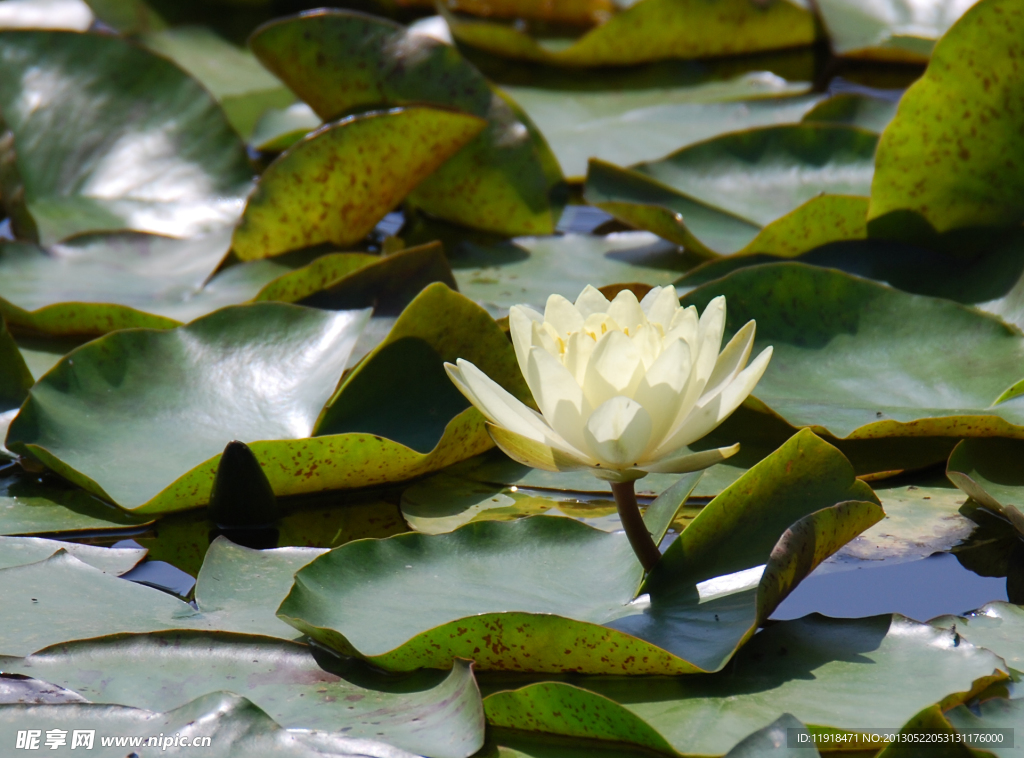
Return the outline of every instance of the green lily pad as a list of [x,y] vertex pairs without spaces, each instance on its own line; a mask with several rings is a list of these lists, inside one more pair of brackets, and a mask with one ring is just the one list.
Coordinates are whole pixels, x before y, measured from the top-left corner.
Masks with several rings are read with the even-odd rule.
[[947,484],[907,474],[901,477],[875,482],[874,489],[886,514],[885,518],[848,543],[833,559],[851,563],[884,561],[890,563],[922,559],[935,553],[947,551],[969,537],[975,524],[959,512],[966,499],[963,493]]
[[[445,535],[406,534],[384,540],[354,542],[328,553],[297,573],[295,586],[278,611],[281,618],[318,641],[391,670],[447,666],[454,657],[472,657],[481,669],[599,673],[689,673],[720,668],[804,575],[846,541],[882,516],[869,487],[854,480],[848,462],[833,448],[804,431],[707,506],[674,543],[647,582],[650,595],[634,600],[642,572],[623,532],[607,534],[568,519],[531,518],[510,522],[471,523]],[[684,478],[672,491],[677,510],[695,483]],[[665,518],[663,528],[651,529],[658,542],[671,520]],[[701,630],[717,626],[714,638]]]
[[1021,475],[1020,461],[1024,451],[1024,442],[1016,440],[994,439],[971,439],[960,442],[950,457],[947,468],[947,474],[951,481],[978,503],[1002,516],[1024,537],[1024,479]]
[[726,295],[729,306],[726,332],[733,332],[750,319],[758,321],[756,345],[774,345],[773,361],[756,389],[758,398],[789,423],[845,439],[874,439],[898,436],[929,437],[1024,436],[1024,407],[1014,399],[992,409],[991,403],[1019,377],[1024,353],[1024,337],[996,318],[945,300],[911,295],[834,270],[821,269],[797,263],[776,263],[739,270],[688,293],[682,303],[702,308],[713,296]]
[[[972,710],[962,705],[952,709],[944,714],[945,720],[957,731],[1001,729],[1020,730],[1024,725],[1024,699],[1014,699],[994,698],[980,703]],[[969,751],[971,755],[984,754],[991,754],[1001,758],[1009,758],[1020,749],[1016,744],[1011,748],[1006,740],[1002,745],[993,742],[981,743],[972,743],[977,745],[976,750]]]
[[479,133],[486,123],[468,114],[423,107],[409,107],[348,117],[322,127],[287,150],[265,170],[249,200],[233,236],[232,249],[241,260],[255,260],[326,242],[345,247],[359,241],[421,181],[431,174]]
[[33,377],[21,354],[17,344],[8,330],[4,319],[0,316],[0,414],[18,408],[27,396],[29,390],[34,383]]
[[1021,642],[1021,633],[1024,628],[1024,610],[1021,606],[1003,602],[995,602],[986,605],[965,617],[945,616],[934,619],[929,623],[936,628],[950,630],[961,635],[974,645],[990,650],[1008,663],[1013,669],[1024,670],[1024,646]]
[[[39,730],[39,745],[45,745],[45,732],[58,724],[65,731],[66,745],[71,746],[74,731],[92,732],[95,739],[90,754],[102,758],[123,758],[130,739],[139,739],[137,746],[146,745],[149,738],[159,735],[178,736],[189,739],[189,747],[176,748],[156,746],[167,755],[172,756],[196,752],[193,741],[197,740],[208,749],[215,746],[219,758],[244,758],[255,755],[271,758],[413,758],[413,754],[374,740],[351,738],[317,732],[307,733],[286,731],[251,702],[231,693],[219,692],[206,695],[168,713],[158,713],[124,706],[95,704],[29,705],[11,705],[0,708],[0,736],[5,744],[16,745],[19,731]],[[120,745],[103,746],[100,738],[113,735],[126,741]],[[68,755],[76,755],[67,746]]]
[[[350,312],[329,313],[271,302],[223,309],[183,327],[169,330],[131,330],[107,335],[71,353],[39,383],[8,432],[8,449],[37,458],[61,475],[98,496],[129,509],[153,512],[182,509],[206,503],[220,451],[231,439],[267,441],[253,449],[265,464],[301,443],[270,442],[308,437],[322,406],[330,396],[368,313]],[[277,466],[270,466],[271,483],[284,489]],[[153,424],[160,424],[161,434],[152,435]]]
[[[1024,329],[1024,237],[1014,232],[970,260],[953,253],[913,246],[900,242],[874,238],[859,240],[848,237],[795,256],[801,263],[842,270],[848,273],[880,281],[907,292],[943,298],[973,306],[999,317],[1006,322]],[[789,256],[785,253],[758,253],[708,261],[688,271],[676,284],[679,289],[695,287],[723,276],[739,268],[781,261]],[[765,229],[784,229],[788,216]],[[819,229],[812,227],[807,230],[813,239]],[[853,227],[847,222],[845,229],[849,232]],[[806,207],[813,207],[813,199]]]
[[391,312],[407,304],[428,284],[440,282],[456,290],[457,285],[441,244],[433,243],[405,249],[384,256],[358,253],[334,253],[318,257],[311,263],[290,273],[283,274],[264,286],[255,297],[256,301],[269,300],[289,302],[307,301],[314,296],[327,301],[332,309],[373,306],[380,312]]
[[867,239],[867,214],[869,199],[865,197],[842,195],[820,195],[807,201],[797,208],[765,226],[750,243],[736,253],[737,256],[754,255],[770,255],[782,258],[794,257],[827,244]]
[[[544,518],[470,524],[449,534],[427,536],[412,533],[378,541],[358,541],[320,557],[296,575],[296,583],[279,610],[279,617],[317,640],[391,670],[412,670],[422,667],[445,668],[457,657],[472,657],[482,669],[607,671],[630,667],[623,654],[605,653],[604,660],[580,647],[614,639],[612,646],[644,646],[642,642],[597,626],[591,618],[614,617],[617,606],[630,602],[644,573],[623,533],[608,534],[567,519]],[[365,574],[394,577],[389,591],[368,576],[353,584],[347,575],[360,567]],[[689,474],[675,489],[676,505],[681,505],[699,476]],[[510,612],[500,607],[510,601],[528,609]],[[650,527],[657,542],[669,525],[665,521],[662,529]],[[468,575],[458,575],[467,568],[477,579],[475,593]],[[396,557],[405,570],[394,576]],[[485,585],[478,581],[483,574],[494,578]],[[562,580],[554,584],[549,577],[556,571]],[[366,605],[370,593],[377,598],[372,606]],[[599,575],[593,571],[596,564],[604,568]],[[661,652],[649,645],[648,654]],[[462,555],[454,565],[450,557]]]
[[821,0],[816,6],[830,38],[833,51],[843,57],[896,62],[927,62],[935,43],[976,0],[942,0],[926,3],[909,3],[891,0],[865,5],[852,0]]
[[49,558],[60,550],[64,550],[75,558],[104,572],[118,576],[131,570],[145,557],[147,550],[140,548],[109,548],[40,538],[0,536],[0,569],[30,564]]
[[747,246],[762,228],[820,194],[867,195],[870,187],[877,135],[845,125],[809,122],[804,124],[757,128],[717,137],[685,148],[661,160],[624,169],[598,161],[591,161],[584,193],[587,200],[629,225],[647,229],[703,255],[731,254]]
[[5,203],[19,235],[47,245],[81,232],[129,229],[185,237],[234,223],[250,188],[251,170],[242,144],[212,97],[195,81],[169,61],[112,35],[51,31],[11,31],[0,34],[0,108],[12,137],[17,159],[0,180]]
[[560,294],[573,300],[588,284],[599,287],[624,282],[634,282],[662,287],[673,282],[689,263],[680,253],[677,246],[644,232],[623,232],[602,236],[575,234],[547,237],[530,237],[487,243],[465,240],[446,246],[460,292],[484,306],[495,317],[506,316],[512,305],[529,303],[542,308],[550,294]]
[[262,67],[251,53],[228,42],[208,28],[196,26],[180,26],[148,32],[140,39],[147,48],[170,59],[198,80],[219,102],[229,122],[244,139],[248,139],[260,117],[270,108],[283,108],[294,102],[295,96],[279,80]]
[[290,590],[295,572],[327,550],[310,547],[288,547],[266,550],[254,550],[235,544],[223,537],[218,537],[207,550],[195,587],[195,603],[213,627],[220,631],[269,636],[287,639],[296,639],[295,630],[279,620],[275,614],[277,607]]
[[166,593],[112,576],[77,559],[65,551],[59,551],[47,559],[31,564],[0,569],[0,600],[5,610],[0,626],[0,655],[23,656],[70,638],[83,639],[117,633],[137,633],[197,626],[196,612],[189,604]]
[[895,116],[898,102],[860,94],[840,93],[820,102],[803,115],[803,122],[824,122],[842,124],[880,133],[885,129]]
[[453,36],[461,43],[504,56],[564,66],[609,66],[634,64],[668,58],[701,58],[750,53],[812,44],[816,35],[814,18],[808,7],[799,1],[775,0],[762,4],[753,4],[739,0],[723,0],[712,5],[698,1],[640,0],[573,42],[559,40],[557,45],[546,45],[512,25],[446,14]]
[[[537,687],[566,692],[564,696],[583,701],[589,694],[588,708],[610,709],[618,702],[658,733],[680,754],[688,756],[723,755],[752,731],[788,712],[815,731],[826,729],[847,730],[905,722],[923,708],[942,700],[951,706],[1006,675],[1003,662],[991,652],[954,640],[954,634],[896,616],[878,616],[865,619],[835,620],[813,615],[798,620],[778,623],[760,632],[736,657],[727,670],[708,676],[647,679],[588,678],[584,690],[562,683],[533,684],[522,689],[489,695],[484,702],[488,720],[510,711]],[[549,728],[558,733],[573,723],[568,719],[548,720]],[[517,721],[524,728],[530,728],[528,721]]]
[[[320,414],[315,426],[315,435],[338,435],[356,431],[386,437],[426,454],[444,444],[453,417],[463,427],[462,444],[477,454],[493,445],[486,433],[475,421],[482,419],[450,382],[442,364],[461,358],[469,360],[521,401],[532,404],[532,398],[507,337],[484,309],[439,283],[427,287],[400,316],[386,338],[353,371],[347,374]],[[366,451],[370,464],[375,453]],[[463,454],[449,464],[471,456]]]
[[250,143],[260,151],[272,153],[280,152],[290,147],[307,134],[319,128],[323,123],[321,118],[304,102],[299,102],[282,109],[267,109],[256,123],[250,136]]
[[[809,89],[805,82],[790,82],[769,71],[756,71],[721,80],[687,82],[695,76],[688,70],[662,81],[642,80],[632,87],[612,81],[599,89],[587,79],[580,83],[579,71],[570,77],[546,76],[528,84],[512,84],[501,87],[530,117],[549,143],[566,176],[579,180],[586,174],[588,159],[595,158],[621,166],[655,159],[678,149],[730,131],[799,121],[820,99],[817,95],[801,96]],[[601,79],[607,81],[609,74],[602,70]]]
[[[239,288],[228,283],[235,273],[204,290],[203,284],[229,249],[230,235],[223,232],[205,237],[186,240],[139,234],[88,235],[45,249],[26,242],[10,242],[0,246],[0,312],[14,326],[55,335],[100,334],[122,328],[169,328],[222,307],[251,298],[259,290],[260,280]],[[276,272],[263,272],[266,280],[272,279]]]
[[889,214],[917,214],[938,233],[984,226],[1012,227],[1024,221],[1024,184],[1015,168],[1019,143],[1012,136],[1024,128],[1024,115],[1019,108],[1008,104],[1019,102],[1024,72],[1012,67],[996,78],[990,73],[1016,51],[1024,24],[1024,11],[1012,0],[985,0],[968,9],[936,46],[925,75],[906,91],[895,118],[879,142],[869,221],[879,220]]
[[150,519],[135,516],[101,501],[85,491],[53,480],[22,472],[19,468],[13,466],[6,470],[0,470],[0,535],[34,535],[76,532],[101,532],[145,525]]
[[541,135],[517,106],[493,90],[481,74],[452,47],[424,35],[411,33],[399,24],[361,14],[336,10],[322,10],[272,22],[258,29],[249,43],[260,60],[286,83],[325,120],[364,109],[426,104],[459,110],[487,120],[486,130],[410,194],[409,203],[443,219],[503,235],[553,233],[563,202],[559,166]]
[[4,659],[3,669],[64,686],[96,703],[110,703],[156,711],[169,711],[214,691],[231,691],[251,701],[283,727],[340,734],[350,737],[380,740],[416,754],[445,758],[467,758],[483,744],[484,719],[480,696],[468,662],[458,660],[450,674],[438,683],[436,676],[418,676],[398,689],[378,674],[365,687],[344,679],[341,664],[296,643],[224,633],[169,632],[143,635],[121,635],[53,646],[21,659]]
[[[138,513],[159,513],[206,504],[222,449],[233,438],[249,443],[278,496],[362,487],[405,480],[431,472],[493,447],[479,412],[471,408],[444,375],[443,362],[464,356],[523,399],[530,397],[507,338],[483,309],[438,282],[427,287],[398,318],[388,338],[335,389],[367,313],[349,312],[331,313],[270,302],[223,309],[191,324],[167,331],[137,330],[109,334],[69,355],[40,382],[8,433],[9,449],[28,454],[98,496]],[[59,389],[73,376],[80,382],[73,397]],[[39,413],[58,399],[64,411]],[[103,373],[112,359],[120,368],[116,375]],[[164,432],[156,438],[149,432],[157,422]],[[76,442],[83,433],[91,443],[81,448]],[[118,392],[108,393],[109,382],[117,382]],[[117,466],[111,465],[111,450],[117,450]],[[206,421],[197,427],[195,414]]]

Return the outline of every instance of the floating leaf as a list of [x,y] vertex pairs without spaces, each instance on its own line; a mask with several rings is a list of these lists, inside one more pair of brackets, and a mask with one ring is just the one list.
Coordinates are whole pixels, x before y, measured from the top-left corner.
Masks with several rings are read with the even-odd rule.
[[294,101],[294,96],[280,81],[261,66],[251,53],[228,42],[208,28],[194,26],[177,27],[148,32],[141,40],[146,47],[170,59],[198,80],[219,102],[229,122],[244,139],[249,138],[258,120],[268,108],[284,108]]
[[[655,159],[686,146],[721,134],[748,128],[798,121],[820,99],[816,94],[797,98],[808,90],[803,82],[790,82],[768,71],[749,72],[728,79],[708,81],[706,76],[690,83],[695,74],[689,69],[681,71],[674,68],[652,83],[649,71],[637,76],[635,85],[619,76],[613,78],[608,70],[601,70],[596,82],[579,70],[562,76],[548,70],[528,83],[512,82],[501,87],[529,116],[547,139],[566,176],[579,180],[586,174],[588,159],[595,158],[622,166]],[[698,67],[702,75],[706,66]]]
[[14,31],[0,33],[0,109],[14,140],[4,149],[16,151],[16,175],[8,168],[1,181],[5,205],[20,237],[38,238],[44,246],[81,232],[130,229],[185,237],[234,223],[250,187],[251,171],[243,147],[213,98],[195,81],[169,61],[114,36],[53,31]]
[[[171,710],[212,692],[229,690],[248,699],[282,726],[384,741],[415,754],[446,758],[467,758],[483,744],[484,717],[480,697],[468,662],[458,660],[450,674],[438,683],[438,676],[418,676],[400,688],[378,675],[361,677],[364,687],[337,675],[336,670],[345,673],[339,662],[315,653],[307,645],[225,633],[172,632],[140,635],[122,635],[52,646],[25,658],[3,660],[4,670],[28,675],[71,689],[95,703],[111,703],[156,711]],[[105,672],[100,680],[94,675],[97,670]]]
[[[456,657],[472,657],[480,668],[537,671],[577,670],[589,673],[624,670],[688,670],[687,664],[650,645],[596,624],[617,616],[632,599],[643,572],[624,534],[607,534],[567,519],[539,518],[506,523],[488,522],[468,525],[449,534],[430,536],[407,534],[385,540],[353,542],[318,559],[297,574],[295,586],[279,610],[280,617],[313,638],[391,670],[413,670],[420,667],[447,668]],[[699,475],[685,476],[676,491],[677,505],[682,503]],[[658,658],[656,666],[638,660],[640,654]],[[358,582],[351,582],[351,571],[364,574]],[[589,651],[599,645],[601,657]],[[659,542],[664,530],[653,535]],[[371,593],[377,600],[367,605]]]
[[140,526],[149,523],[149,519],[134,516],[99,500],[85,491],[54,480],[24,473],[19,467],[12,467],[0,471],[0,535],[21,535],[48,534],[77,531],[94,533]]
[[[0,602],[5,610],[0,625],[0,655],[23,656],[69,638],[82,639],[110,634],[176,629],[195,624],[196,611],[189,604],[166,593],[109,575],[75,558],[65,551],[59,551],[51,557],[37,563],[0,569]],[[69,618],[75,618],[73,628],[66,625]]]
[[[61,475],[98,496],[129,509],[156,512],[193,507],[207,502],[220,451],[233,439],[264,444],[251,446],[264,465],[301,444],[282,442],[309,436],[321,407],[331,394],[368,313],[350,312],[329,313],[271,302],[223,309],[183,327],[169,330],[131,330],[107,335],[66,356],[36,387],[8,434],[8,448],[38,458]],[[267,470],[277,493],[296,485],[283,485],[277,465]],[[160,435],[152,435],[154,424],[159,424]]]
[[0,569],[30,564],[49,558],[60,550],[64,550],[77,559],[104,572],[115,575],[121,575],[131,570],[145,557],[147,550],[140,548],[109,548],[37,538],[0,536]]
[[965,617],[945,616],[934,619],[930,622],[934,627],[962,635],[972,644],[990,650],[1004,660],[1015,670],[1024,670],[1024,647],[1021,643],[1021,633],[1024,628],[1024,608],[1010,603],[996,602],[988,604]]
[[466,240],[447,245],[448,254],[460,292],[483,305],[494,316],[505,316],[512,305],[528,303],[542,309],[549,295],[558,293],[573,300],[586,285],[601,286],[625,282],[635,282],[657,286],[665,286],[675,280],[687,264],[676,245],[661,240],[647,232],[624,232],[601,236],[574,234],[485,243]]
[[1021,461],[1024,454],[1024,441],[1001,439],[969,439],[959,443],[948,460],[947,474],[952,482],[977,502],[1006,519],[1020,535],[1024,537],[1024,479],[1021,469]]
[[[584,690],[562,683],[535,684],[518,690],[493,694],[485,699],[486,714],[507,712],[536,688],[563,690],[579,702],[589,697],[588,708],[607,709],[618,702],[661,735],[679,753],[689,756],[723,755],[748,734],[788,712],[815,731],[822,729],[848,730],[908,720],[921,709],[941,700],[950,705],[965,701],[971,692],[979,692],[991,681],[1007,678],[1003,662],[989,651],[956,641],[949,630],[939,630],[896,616],[877,616],[865,619],[836,620],[814,615],[799,620],[777,623],[760,632],[738,654],[727,670],[709,676],[664,678],[637,680],[614,677],[586,679]],[[571,723],[565,718],[548,724],[556,735]],[[521,720],[519,728],[530,729],[529,721]]]
[[669,58],[701,58],[749,53],[811,44],[816,39],[814,19],[807,6],[797,1],[777,0],[757,4],[744,0],[720,0],[713,4],[692,0],[640,0],[567,46],[547,47],[513,26],[482,20],[446,15],[453,34],[459,42],[504,56],[566,66],[609,66],[633,64]]
[[747,246],[762,228],[820,194],[867,195],[870,185],[877,136],[858,128],[814,122],[796,125],[758,128],[718,137],[683,149],[659,161],[623,169],[598,161],[591,161],[584,193],[588,201],[628,224],[647,229],[703,255],[731,254]]
[[322,10],[272,22],[259,29],[249,43],[261,61],[284,81],[325,120],[365,109],[423,104],[456,109],[488,120],[486,130],[410,194],[409,203],[434,215],[460,224],[504,234],[544,234],[553,232],[561,210],[561,176],[556,162],[542,136],[518,108],[492,89],[483,76],[452,47],[386,20],[339,10]]
[[824,122],[842,124],[881,133],[894,117],[897,109],[897,102],[870,96],[850,93],[840,93],[832,96],[820,102],[803,116],[803,122]]
[[[285,730],[249,701],[231,693],[219,692],[206,695],[168,713],[158,713],[116,705],[88,704],[37,705],[13,705],[0,708],[0,737],[5,744],[16,745],[18,733],[37,729],[41,734],[40,745],[44,745],[42,733],[58,724],[70,735],[77,730],[128,739],[138,738],[143,744],[156,735],[172,735],[188,739],[190,752],[197,743],[208,748],[216,747],[219,758],[246,758],[255,754],[267,758],[414,758],[413,754],[374,740],[351,738],[317,732],[298,733]],[[124,758],[125,746],[103,747],[99,738],[93,742],[94,755],[104,758]],[[168,747],[152,743],[163,751]],[[67,748],[69,755],[76,755]]]
[[[358,367],[346,376],[320,414],[315,427],[317,436],[359,431],[377,434],[426,453],[442,442],[451,419],[482,418],[467,410],[470,405],[454,387],[444,371],[443,364],[463,358],[472,362],[521,401],[531,403],[532,397],[516,361],[515,355],[505,334],[482,308],[439,283],[425,289],[402,314],[384,341],[377,346]],[[463,444],[477,448],[474,454],[493,445],[485,433],[463,439]]]
[[[570,520],[537,517],[511,522],[471,523],[451,533],[431,536],[408,534],[383,540],[351,543],[321,557],[296,574],[296,585],[279,610],[281,618],[323,643],[391,670],[446,666],[454,657],[471,657],[483,669],[601,673],[689,673],[720,668],[797,581],[840,545],[882,516],[874,502],[842,502],[873,497],[868,486],[854,481],[848,462],[830,446],[806,432],[799,435],[707,506],[669,550],[648,581],[651,599],[634,599],[641,572],[624,533],[604,533]],[[754,578],[716,597],[704,596],[737,576],[708,582],[719,575],[744,573]],[[678,508],[695,482],[673,488]],[[718,628],[713,638],[702,631],[709,624]],[[716,611],[726,620],[711,621]]]
[[1024,10],[1014,0],[983,0],[967,11],[936,46],[925,75],[906,91],[895,118],[879,142],[869,221],[879,221],[888,214],[897,214],[897,220],[909,213],[921,217],[937,232],[986,226],[1012,227],[1024,221],[1024,185],[1016,168],[1018,143],[1014,137],[1024,126],[1024,111],[1021,107],[1024,71],[1011,66],[997,76],[992,75],[1001,62],[1020,54],[1020,40],[1024,24]]
[[[970,730],[1020,729],[1024,721],[1024,699],[1011,699],[993,698],[980,703],[972,710],[961,704],[943,714],[945,720],[955,729],[962,732]],[[1000,758],[1010,758],[1014,753],[1014,749],[1004,742],[1002,746],[991,741],[978,750],[994,754]],[[975,755],[973,749],[970,754]]]
[[843,57],[896,62],[927,62],[936,41],[977,0],[937,0],[921,3],[886,0],[865,6],[853,0],[820,0],[817,7],[830,38],[833,51]]
[[346,247],[359,241],[418,184],[479,133],[486,123],[471,115],[423,107],[409,107],[348,117],[322,127],[291,147],[267,168],[249,200],[231,241],[235,253],[241,260],[254,260],[326,242]]
[[737,255],[770,254],[781,258],[794,257],[827,244],[865,239],[867,235],[866,217],[869,201],[867,197],[840,195],[822,195],[810,199],[797,208],[767,225]]
[[237,545],[223,537],[217,537],[206,552],[195,588],[195,602],[212,627],[224,631],[291,639],[296,639],[295,630],[282,622],[275,615],[277,607],[290,590],[295,572],[326,551],[318,548],[288,547],[266,550],[256,550]]
[[407,304],[428,284],[440,282],[456,290],[457,286],[441,244],[433,243],[405,249],[384,256],[355,253],[337,253],[321,256],[308,265],[292,272],[283,274],[264,286],[254,300],[300,301],[316,296],[329,302],[331,308],[353,308],[374,305],[379,312],[389,312]]
[[167,25],[163,18],[151,8],[145,0],[87,0],[90,7],[101,22],[116,29],[127,36],[165,29]]
[[19,704],[54,704],[83,703],[88,701],[77,694],[54,685],[18,675],[12,675],[0,674],[0,705]]
[[752,318],[758,322],[756,345],[774,345],[773,360],[757,388],[757,397],[789,423],[847,439],[873,439],[897,436],[930,437],[1024,436],[1024,406],[1013,400],[991,409],[991,400],[1019,377],[1024,353],[1024,337],[998,319],[947,301],[911,295],[837,271],[793,263],[776,263],[739,270],[688,293],[682,303],[702,308],[714,296],[725,295],[729,303],[727,332],[731,333]]
[[305,103],[295,103],[286,109],[267,109],[254,127],[249,140],[258,150],[273,153],[285,150],[310,132],[314,131],[322,125],[322,119]]
[[7,411],[18,408],[26,397],[30,388],[34,384],[34,380],[22,356],[16,343],[8,330],[4,319],[0,316],[0,415]]

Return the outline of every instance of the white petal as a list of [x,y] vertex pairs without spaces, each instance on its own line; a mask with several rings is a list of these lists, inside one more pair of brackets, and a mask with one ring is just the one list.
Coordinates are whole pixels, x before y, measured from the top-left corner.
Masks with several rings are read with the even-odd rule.
[[570,337],[566,347],[566,351],[563,362],[567,369],[572,373],[578,384],[583,385],[588,364],[596,346],[596,340],[584,332],[577,332]]
[[680,405],[680,417],[676,419],[677,423],[689,414],[705,393],[708,380],[711,376],[717,361],[725,324],[725,298],[720,296],[715,298],[708,304],[700,318],[696,344],[692,346],[693,366],[691,370],[691,380]]
[[643,366],[639,352],[630,338],[620,331],[612,331],[605,334],[598,340],[586,370],[583,387],[586,396],[592,408],[596,408],[616,395],[631,395],[643,376]]
[[472,363],[459,358],[457,367],[449,363],[444,364],[446,371],[457,387],[478,410],[491,422],[532,440],[564,449],[569,448],[536,412],[526,406],[483,373]]
[[[561,350],[557,334],[554,334],[554,329],[545,323],[532,322],[531,327],[531,337],[530,350],[539,346],[554,356],[560,356]],[[523,368],[524,376],[526,375],[526,369]],[[527,356],[527,365],[528,361],[529,350]]]
[[594,313],[606,313],[610,304],[601,292],[592,286],[588,284],[575,301],[575,306],[584,319]]
[[561,437],[576,448],[584,448],[583,426],[585,418],[589,415],[591,408],[584,399],[583,391],[572,374],[559,360],[542,349],[535,347],[531,351],[528,363],[528,371],[525,377],[544,419]]
[[622,329],[631,335],[635,334],[640,326],[646,324],[647,320],[634,293],[627,288],[619,292],[608,308],[608,315],[619,324]]
[[555,294],[548,298],[544,314],[544,321],[552,326],[560,338],[566,340],[570,334],[583,328],[584,319],[574,305],[563,296]]
[[671,327],[673,318],[680,309],[679,301],[674,287],[669,286],[655,288],[650,291],[641,302],[641,306],[649,321],[660,324],[666,333]]
[[703,437],[722,423],[749,396],[767,368],[773,351],[773,347],[768,347],[745,369],[719,393],[693,409],[681,424],[659,448],[654,451],[652,457],[660,456],[666,452],[689,444]]
[[675,312],[665,337],[666,341],[673,339],[682,339],[689,343],[692,349],[696,347],[699,327],[699,317],[695,306],[690,306],[685,309],[681,308]]
[[684,340],[675,340],[667,346],[659,357],[648,370],[638,386],[633,398],[643,405],[651,416],[653,422],[652,435],[652,445],[657,448],[665,436],[672,430],[672,426],[677,418],[684,391],[690,378],[691,359],[689,346]]
[[640,464],[642,469],[652,473],[673,473],[680,474],[704,469],[716,464],[738,452],[740,448],[739,442],[731,446],[697,452],[693,452],[684,447],[684,452],[668,455],[649,465]]
[[543,321],[543,316],[527,306],[516,305],[511,307],[509,314],[509,325],[514,349],[521,372],[525,375],[528,355],[532,340],[532,323]]
[[651,417],[640,404],[626,397],[619,396],[610,399],[596,410],[589,419],[584,433],[591,453],[606,466],[616,469],[633,467],[648,445],[652,424]]
[[662,352],[662,337],[655,326],[647,324],[640,326],[635,333],[631,332],[630,337],[639,352],[645,370],[649,369]]
[[720,354],[710,377],[707,382],[703,395],[705,396],[717,394],[740,373],[749,359],[753,345],[756,329],[756,322],[752,319],[737,332]]

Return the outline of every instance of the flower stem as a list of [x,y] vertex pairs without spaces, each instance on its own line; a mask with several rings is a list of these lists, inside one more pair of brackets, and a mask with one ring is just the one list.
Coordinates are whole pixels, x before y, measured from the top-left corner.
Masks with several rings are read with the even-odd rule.
[[635,494],[633,481],[619,483],[611,483],[612,490],[616,501],[619,517],[631,545],[645,571],[650,572],[661,558],[661,554],[641,516]]

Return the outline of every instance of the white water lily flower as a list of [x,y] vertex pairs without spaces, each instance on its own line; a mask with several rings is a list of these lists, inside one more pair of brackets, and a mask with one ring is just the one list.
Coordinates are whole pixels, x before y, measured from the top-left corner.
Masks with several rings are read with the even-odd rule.
[[518,362],[541,413],[527,407],[469,362],[461,359],[445,366],[456,387],[486,416],[494,442],[510,457],[529,466],[555,471],[585,469],[610,482],[630,482],[651,472],[682,473],[705,468],[738,452],[739,444],[693,454],[687,447],[716,428],[746,399],[764,373],[773,350],[769,346],[747,366],[755,336],[755,321],[748,322],[720,353],[726,309],[724,296],[713,299],[698,318],[696,307],[681,308],[673,286],[654,288],[640,302],[630,290],[623,290],[611,302],[589,285],[573,303],[558,294],[549,298],[543,315],[525,306],[514,306],[510,313],[511,334]]

